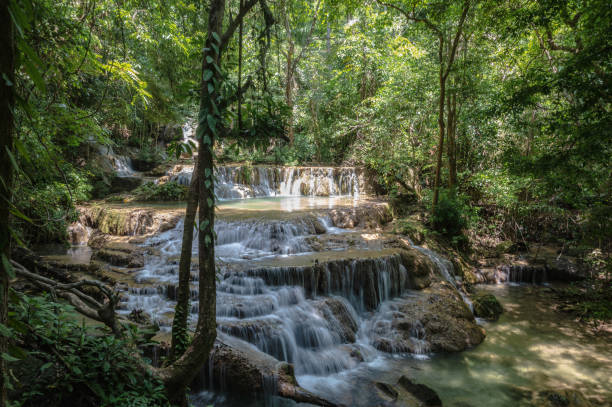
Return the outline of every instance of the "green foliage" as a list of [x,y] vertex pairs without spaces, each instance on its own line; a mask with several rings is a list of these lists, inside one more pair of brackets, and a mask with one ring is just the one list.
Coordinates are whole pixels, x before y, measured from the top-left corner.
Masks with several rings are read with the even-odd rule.
[[471,210],[464,197],[459,195],[453,190],[441,190],[440,195],[439,202],[432,217],[432,225],[434,229],[440,232],[444,235],[450,238],[462,236],[463,230],[468,227],[470,218]]
[[571,312],[581,319],[591,323],[597,326],[600,322],[609,323],[612,319],[612,281],[608,274],[608,278],[604,279],[597,277],[588,279],[582,282],[573,283],[571,286],[557,291],[557,296],[562,302],[560,309],[567,312]]
[[186,199],[188,188],[172,181],[161,184],[156,184],[152,182],[148,182],[137,188],[134,192],[137,200],[144,201],[180,201]]
[[[23,361],[14,362],[12,369],[21,381],[12,383],[12,406],[92,406],[121,406],[126,407],[167,406],[162,384],[139,366],[142,362],[135,359],[139,353],[135,340],[138,336],[137,331],[131,331],[127,340],[120,340],[106,332],[102,335],[94,330],[76,322],[78,316],[72,307],[54,301],[49,297],[32,297],[24,295],[15,295],[10,305],[10,316],[9,325],[13,341],[28,353],[16,352]],[[27,367],[20,370],[20,363]]]
[[81,172],[66,166],[65,172],[67,183],[58,180],[50,182],[45,182],[39,179],[37,184],[32,183],[22,184],[15,195],[14,205],[31,220],[31,223],[15,216],[13,223],[24,241],[32,243],[49,242],[66,242],[66,226],[77,219],[75,204],[89,199],[92,188],[87,177]]

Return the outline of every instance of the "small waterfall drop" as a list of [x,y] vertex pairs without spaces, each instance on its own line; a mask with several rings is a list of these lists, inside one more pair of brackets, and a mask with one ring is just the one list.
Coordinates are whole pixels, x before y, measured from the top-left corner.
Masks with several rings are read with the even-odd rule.
[[[364,178],[358,174],[358,169],[351,167],[276,167],[260,165],[253,166],[221,165],[215,169],[216,186],[215,191],[218,199],[241,199],[257,197],[266,197],[313,196],[336,197],[348,196],[358,198],[366,188]],[[186,165],[169,172],[170,180],[183,185],[189,185],[194,167]]]

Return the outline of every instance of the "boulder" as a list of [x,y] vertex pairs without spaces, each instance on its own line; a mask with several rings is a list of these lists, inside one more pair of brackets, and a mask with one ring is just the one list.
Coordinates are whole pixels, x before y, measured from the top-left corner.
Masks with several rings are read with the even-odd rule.
[[484,329],[477,324],[470,310],[454,287],[445,282],[438,282],[423,291],[418,295],[395,300],[389,313],[381,316],[380,324],[373,327],[377,336],[374,346],[381,351],[392,353],[409,352],[413,353],[434,352],[458,352],[481,343],[485,336]]
[[[173,211],[161,211],[149,208],[131,208],[108,206],[92,205],[94,206],[82,206],[78,208],[79,214],[79,220],[83,225],[97,230],[102,233],[121,236],[130,236],[148,234],[166,231],[176,226],[178,222],[183,214],[183,210]],[[91,240],[95,237],[95,232],[90,239],[90,247],[91,245]]]
[[68,226],[67,231],[69,238],[69,242],[74,245],[82,245],[87,244],[91,233],[91,229],[79,222],[75,222]]
[[317,301],[314,305],[325,320],[329,322],[330,326],[339,336],[345,343],[351,343],[355,342],[358,327],[357,322],[351,313],[349,307],[341,298],[335,297],[327,297]]
[[102,261],[114,266],[133,268],[140,268],[144,266],[144,253],[139,247],[131,245],[127,243],[110,243],[96,251],[92,257],[92,259]]
[[293,365],[278,360],[242,342],[221,333],[218,333],[216,342],[209,358],[209,362],[202,370],[190,387],[195,390],[210,386],[211,382],[214,388],[220,388],[232,393],[247,395],[252,398],[257,395],[274,395],[317,406],[332,407],[337,405],[301,388],[298,384],[293,371]]
[[497,320],[503,312],[503,308],[502,306],[494,295],[489,293],[480,293],[472,298],[475,316],[486,319],[491,320]]
[[329,213],[330,218],[334,226],[342,228],[349,228],[362,227],[368,229],[375,229],[392,221],[393,217],[387,204],[364,204],[357,207],[341,207],[333,209]]
[[418,251],[412,248],[410,249],[405,249],[400,251],[403,266],[407,269],[411,287],[420,290],[429,287],[432,281],[432,276],[434,276],[436,271],[436,267],[429,257]]

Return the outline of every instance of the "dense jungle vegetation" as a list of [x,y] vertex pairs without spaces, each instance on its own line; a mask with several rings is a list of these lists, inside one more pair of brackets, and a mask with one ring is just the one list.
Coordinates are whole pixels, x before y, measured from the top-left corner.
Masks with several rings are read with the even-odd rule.
[[[67,243],[67,226],[78,219],[77,204],[97,199],[120,202],[114,171],[98,161],[100,150],[130,156],[136,170],[153,173],[159,165],[196,153],[196,145],[183,139],[183,126],[197,127],[199,178],[189,189],[176,184],[144,184],[134,191],[138,201],[188,200],[186,229],[200,245],[200,265],[214,281],[214,255],[210,257],[214,199],[212,169],[216,162],[282,165],[347,165],[365,167],[375,181],[378,194],[391,202],[399,234],[424,234],[473,259],[492,248],[518,252],[549,243],[589,265],[591,279],[565,293],[578,314],[589,320],[610,321],[612,251],[612,6],[606,0],[313,0],[148,0],[0,0],[0,155],[1,198],[0,233],[2,256],[0,331],[2,338],[2,402],[8,405],[76,405],[133,406],[181,404],[193,370],[204,362],[214,339],[214,317],[200,311],[202,322],[192,342],[178,326],[173,332],[172,354],[161,372],[150,368],[141,352],[149,338],[133,327],[116,336],[73,322],[71,306],[57,302],[57,287],[44,296],[18,284],[9,289],[20,266],[10,260],[21,251],[45,243]],[[16,388],[15,375],[6,368],[34,353],[42,363],[24,367],[34,376],[57,375],[13,399],[6,396]],[[200,233],[194,238],[192,229],[198,205]],[[97,301],[114,303],[112,292]]]

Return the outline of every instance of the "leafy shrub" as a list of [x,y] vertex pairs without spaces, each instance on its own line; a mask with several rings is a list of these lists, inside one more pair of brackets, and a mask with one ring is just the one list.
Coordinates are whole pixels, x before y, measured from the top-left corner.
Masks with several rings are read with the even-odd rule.
[[63,242],[67,241],[66,229],[67,225],[76,220],[77,216],[74,205],[79,202],[89,199],[92,188],[87,177],[75,170],[66,171],[66,182],[54,181],[46,183],[31,184],[23,182],[19,184],[14,195],[14,205],[20,211],[20,215],[13,218],[13,224],[23,240],[30,243],[51,242]]
[[462,235],[462,230],[468,227],[468,218],[467,213],[469,209],[464,200],[459,197],[454,191],[440,190],[440,195],[439,200],[432,218],[432,222],[434,229],[448,237],[452,237]]
[[186,199],[188,188],[173,181],[162,184],[156,184],[152,182],[148,182],[140,186],[134,191],[137,199],[143,201],[178,201]]
[[77,324],[78,316],[71,306],[55,302],[48,296],[34,297],[13,293],[10,309],[10,315],[8,335],[13,343],[18,343],[21,348],[11,347],[13,355],[4,355],[10,362],[9,367],[20,381],[11,384],[10,395],[13,406],[98,406],[105,407],[116,406],[127,407],[168,406],[161,382],[139,367],[141,362],[136,360],[138,332],[132,330],[126,339],[119,339],[105,332],[103,336],[93,329]]

